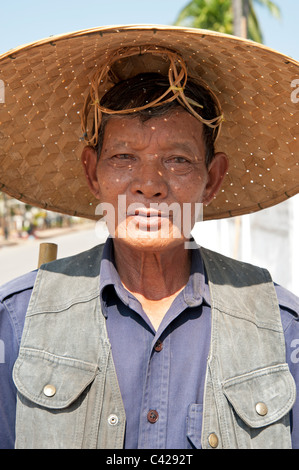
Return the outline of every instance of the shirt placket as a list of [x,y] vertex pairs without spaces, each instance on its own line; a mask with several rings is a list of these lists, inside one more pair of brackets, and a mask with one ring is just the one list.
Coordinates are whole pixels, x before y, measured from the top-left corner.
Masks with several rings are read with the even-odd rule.
[[139,448],[149,448],[162,449],[166,447],[168,407],[169,384],[170,362],[170,336],[165,337],[162,341],[162,336],[158,337],[156,335],[153,341],[152,348],[147,367],[146,379],[144,384],[142,405],[140,419],[138,445]]

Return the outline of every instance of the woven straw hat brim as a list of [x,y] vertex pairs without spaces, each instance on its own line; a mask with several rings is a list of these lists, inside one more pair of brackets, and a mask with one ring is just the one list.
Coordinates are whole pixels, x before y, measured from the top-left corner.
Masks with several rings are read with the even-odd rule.
[[204,211],[204,219],[216,219],[254,212],[281,202],[299,192],[299,104],[292,97],[292,81],[299,77],[299,62],[264,46],[242,39],[209,31],[165,26],[135,25],[96,28],[53,37],[12,50],[0,57],[0,79],[4,82],[5,102],[0,104],[0,189],[15,198],[35,206],[62,213],[93,219],[98,202],[90,193],[83,171],[80,158],[84,145],[80,123],[80,114],[95,68],[104,66],[110,54],[119,48],[128,46],[155,45],[176,51],[183,56],[188,68],[188,76],[201,77],[211,88],[220,100],[225,118],[220,136],[217,141],[217,150],[227,153],[229,160],[229,169],[224,181],[222,189],[211,204]]

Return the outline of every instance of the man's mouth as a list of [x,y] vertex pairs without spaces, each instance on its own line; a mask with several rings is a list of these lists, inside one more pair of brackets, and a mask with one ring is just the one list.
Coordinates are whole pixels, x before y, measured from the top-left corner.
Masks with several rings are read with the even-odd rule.
[[127,215],[136,225],[140,230],[157,230],[161,228],[162,219],[169,219],[169,215],[164,212],[155,209],[149,208],[135,208],[134,210],[130,210]]
[[169,215],[161,212],[155,209],[149,208],[142,208],[138,209],[138,208],[128,212],[128,215],[131,216],[137,216],[149,218],[156,217],[165,217]]

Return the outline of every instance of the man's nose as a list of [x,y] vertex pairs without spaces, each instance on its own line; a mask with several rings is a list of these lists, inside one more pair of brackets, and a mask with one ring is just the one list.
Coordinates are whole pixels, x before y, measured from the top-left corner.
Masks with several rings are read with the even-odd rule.
[[158,198],[162,199],[166,197],[168,192],[168,186],[167,182],[163,173],[163,169],[157,164],[153,162],[145,163],[140,167],[139,175],[136,175],[131,185],[131,190],[134,194],[138,194],[142,195],[146,198]]

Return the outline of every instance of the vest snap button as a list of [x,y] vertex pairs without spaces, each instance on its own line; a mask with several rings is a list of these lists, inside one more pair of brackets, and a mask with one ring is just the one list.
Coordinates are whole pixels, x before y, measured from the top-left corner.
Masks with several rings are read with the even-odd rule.
[[56,393],[56,387],[54,385],[48,384],[45,387],[44,385],[43,391],[44,395],[48,397],[53,397]]
[[260,402],[256,404],[256,411],[260,416],[264,416],[268,413],[268,409],[265,403]]
[[217,448],[219,442],[218,439],[217,435],[215,433],[211,433],[208,437],[208,441],[210,446],[213,448]]
[[108,417],[108,421],[109,425],[114,426],[118,424],[118,419],[117,415],[113,414],[112,414]]

